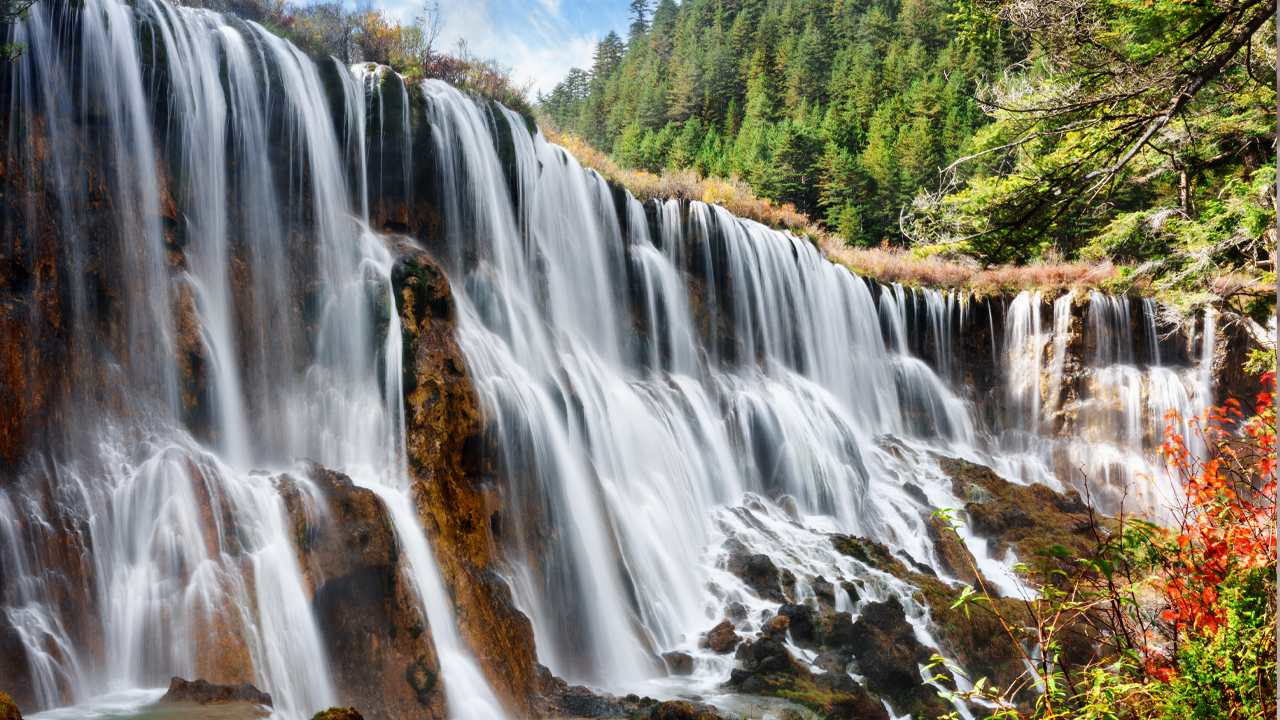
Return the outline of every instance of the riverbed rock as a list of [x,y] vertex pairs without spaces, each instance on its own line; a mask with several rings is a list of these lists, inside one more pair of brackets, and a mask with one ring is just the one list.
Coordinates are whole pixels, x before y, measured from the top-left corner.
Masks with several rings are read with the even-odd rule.
[[722,720],[723,716],[711,706],[704,703],[678,700],[662,702],[654,706],[648,716],[652,720]]
[[230,703],[245,703],[273,707],[272,700],[269,694],[260,691],[249,683],[234,685],[221,685],[210,683],[202,679],[188,681],[178,677],[173,677],[167,692],[157,701],[162,703],[193,702],[203,705]]
[[708,646],[717,653],[723,654],[732,651],[742,639],[735,631],[734,625],[730,621],[724,620],[707,633]]
[[[613,697],[598,695],[584,686],[572,686],[562,679],[553,675],[545,666],[538,664],[534,668],[535,686],[534,718],[617,718],[626,716],[628,710],[623,701]],[[633,710],[641,706],[638,699],[633,705]]]

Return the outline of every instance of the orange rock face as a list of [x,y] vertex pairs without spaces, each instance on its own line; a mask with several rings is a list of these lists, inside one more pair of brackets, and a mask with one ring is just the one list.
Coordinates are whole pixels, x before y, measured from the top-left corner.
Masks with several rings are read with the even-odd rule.
[[523,716],[531,713],[536,655],[530,621],[514,607],[509,589],[494,570],[495,552],[485,494],[473,484],[468,465],[472,446],[481,431],[481,413],[462,354],[453,337],[456,313],[447,277],[425,252],[403,246],[393,272],[393,288],[404,335],[405,408],[409,466],[420,519],[430,538],[441,572],[455,598],[458,622],[464,639],[476,654],[487,677],[510,712]]

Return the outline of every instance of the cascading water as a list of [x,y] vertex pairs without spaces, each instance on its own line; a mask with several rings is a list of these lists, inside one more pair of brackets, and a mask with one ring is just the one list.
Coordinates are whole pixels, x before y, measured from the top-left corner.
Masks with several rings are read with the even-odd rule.
[[[415,511],[406,437],[403,330],[392,294],[396,244],[369,227],[391,185],[435,214],[427,242],[448,274],[457,308],[456,335],[488,424],[503,522],[494,526],[516,602],[532,621],[540,660],[558,674],[611,687],[716,695],[733,662],[698,645],[698,634],[740,605],[739,629],[754,629],[775,606],[726,569],[735,547],[766,554],[795,577],[794,598],[815,599],[821,574],[848,579],[833,592],[835,607],[858,614],[868,603],[898,597],[921,643],[935,647],[929,610],[899,578],[832,550],[832,532],[874,537],[905,559],[939,567],[926,509],[964,506],[935,452],[987,465],[1006,478],[1086,489],[1103,509],[1114,510],[1139,471],[1156,474],[1153,454],[1168,407],[1189,415],[1213,396],[1214,315],[1187,331],[1200,365],[1161,355],[1154,307],[1099,293],[1021,294],[1008,301],[869,283],[826,261],[811,244],[698,202],[637,201],[548,142],[515,113],[432,80],[408,88],[386,68],[313,59],[253,23],[157,1],[86,0],[80,10],[42,0],[13,32],[32,52],[9,69],[8,162],[58,196],[52,217],[17,207],[35,240],[53,238],[64,247],[68,330],[31,326],[75,351],[56,435],[0,493],[4,618],[25,649],[37,706],[49,708],[201,674],[254,683],[271,693],[282,716],[304,717],[334,701],[337,693],[278,480],[303,456],[340,471],[381,499],[424,625],[430,628],[453,717],[501,717],[502,705],[455,623],[449,591]],[[981,570],[1007,594],[1022,587],[983,539],[961,528]],[[680,649],[698,658],[691,680],[666,679],[657,653]],[[1127,502],[1158,508],[1158,486],[1139,484]],[[109,181],[80,171],[88,159],[112,170]],[[371,176],[370,166],[394,165],[403,177]],[[415,183],[420,165],[435,173],[428,188]],[[395,129],[402,144],[369,146]]]
[[[346,472],[383,495],[406,555],[426,621],[449,667],[443,678],[457,718],[498,718],[504,713],[454,633],[451,612],[407,496],[397,328],[389,291],[392,259],[380,237],[368,231],[364,177],[352,183],[321,75],[336,74],[344,88],[358,169],[363,171],[365,100],[362,83],[343,67],[325,68],[257,25],[151,0],[129,7],[110,0],[90,0],[81,11],[38,2],[14,33],[34,49],[29,62],[12,64],[9,154],[35,178],[48,178],[65,191],[49,232],[69,249],[72,277],[95,279],[102,267],[91,263],[93,208],[74,167],[89,161],[75,144],[87,137],[121,180],[110,192],[120,249],[128,340],[117,348],[93,323],[104,310],[90,290],[75,289],[72,321],[83,375],[109,378],[117,398],[72,404],[69,428],[79,442],[53,446],[17,483],[0,491],[4,517],[4,610],[26,649],[37,707],[53,707],[107,692],[162,686],[174,675],[252,682],[272,694],[277,713],[302,718],[335,702],[335,693],[283,503],[272,476],[252,468],[290,468],[291,458],[307,456]],[[206,388],[184,388],[173,359],[186,356],[208,365]],[[108,120],[87,134],[72,116],[80,91]],[[84,554],[72,563],[84,588],[66,588],[67,559],[41,549],[69,544]],[[82,592],[91,621],[78,617],[71,633],[58,606]],[[175,187],[161,186],[154,170],[160,157],[177,169]],[[25,152],[31,140],[49,141],[50,153]],[[67,522],[47,517],[46,497],[63,517],[86,519]],[[272,164],[272,153],[282,146],[298,152]],[[184,419],[204,436],[203,444],[182,428]],[[169,118],[153,136],[152,113]]]

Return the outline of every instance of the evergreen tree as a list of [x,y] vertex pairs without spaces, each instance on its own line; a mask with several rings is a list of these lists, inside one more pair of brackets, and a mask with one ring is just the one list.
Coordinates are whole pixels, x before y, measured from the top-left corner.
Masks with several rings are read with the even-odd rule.
[[648,0],[632,0],[629,7],[632,18],[632,22],[629,29],[629,42],[634,43],[636,39],[648,32],[649,27]]
[[591,73],[594,81],[601,83],[599,88],[593,87],[592,92],[603,92],[603,86],[618,68],[623,60],[626,48],[620,37],[614,31],[610,31],[596,46]]

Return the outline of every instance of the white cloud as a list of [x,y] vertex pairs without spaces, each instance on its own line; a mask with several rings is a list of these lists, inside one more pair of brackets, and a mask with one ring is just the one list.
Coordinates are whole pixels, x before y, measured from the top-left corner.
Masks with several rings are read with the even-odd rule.
[[[611,30],[626,27],[626,0],[439,0],[444,29],[436,44],[441,48],[450,48],[460,39],[466,39],[470,53],[482,57],[491,57],[512,68],[519,83],[532,80],[535,91],[547,92],[574,67],[588,68],[591,64],[595,43]],[[424,0],[373,0],[374,4],[404,22],[412,22],[421,12],[425,4]]]
[[445,25],[441,40],[443,45],[450,46],[459,39],[465,39],[471,52],[482,57],[492,57],[512,68],[517,78],[522,82],[531,80],[535,89],[546,92],[574,66],[584,67],[590,64],[595,42],[604,34],[594,27],[576,27],[565,18],[559,0],[539,0],[535,3],[516,0],[447,0],[440,5]]

